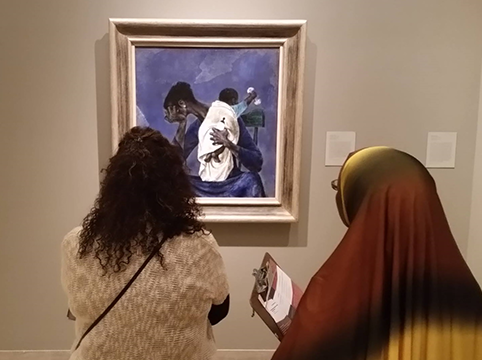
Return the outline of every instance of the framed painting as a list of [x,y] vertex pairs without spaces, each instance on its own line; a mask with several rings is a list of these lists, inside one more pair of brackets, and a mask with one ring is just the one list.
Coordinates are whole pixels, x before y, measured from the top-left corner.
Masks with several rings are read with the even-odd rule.
[[175,20],[127,19],[110,19],[112,119],[113,152],[124,133],[133,126],[147,126],[158,130],[176,146],[186,161],[186,167],[199,202],[203,207],[205,220],[211,222],[296,222],[298,217],[301,133],[306,25],[304,20],[261,21]]

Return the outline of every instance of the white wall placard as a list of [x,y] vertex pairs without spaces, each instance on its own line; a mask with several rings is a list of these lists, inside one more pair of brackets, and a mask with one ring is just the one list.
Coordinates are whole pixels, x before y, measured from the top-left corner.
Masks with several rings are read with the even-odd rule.
[[426,168],[455,168],[456,149],[457,133],[455,132],[429,132],[428,136],[426,162]]
[[349,154],[355,150],[356,142],[356,133],[354,132],[345,131],[341,132],[329,131],[326,136],[325,165],[326,166],[342,166]]

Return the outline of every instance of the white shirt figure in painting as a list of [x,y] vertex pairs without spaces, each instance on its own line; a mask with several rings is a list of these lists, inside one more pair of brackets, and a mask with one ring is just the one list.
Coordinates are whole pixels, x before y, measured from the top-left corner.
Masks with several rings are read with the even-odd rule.
[[220,144],[214,144],[211,138],[211,133],[213,129],[224,130],[228,132],[228,138],[232,143],[237,144],[239,137],[239,125],[237,121],[236,113],[230,105],[222,101],[216,100],[210,107],[206,116],[199,129],[198,161],[200,162],[199,175],[203,181],[217,182],[226,180],[234,167],[234,159],[231,151]]
[[[238,119],[247,109],[253,100],[256,105],[261,104],[261,100],[257,99],[257,94],[253,87],[247,89],[247,95],[245,99],[238,103],[239,96],[236,90],[232,88],[225,88],[220,92],[218,100],[213,103],[206,116],[199,130],[198,137],[199,135],[198,159],[200,163],[199,175],[203,181],[218,182],[226,180],[234,167],[234,159],[229,150],[221,144],[216,144],[212,139],[212,131],[227,131],[228,139],[236,145],[239,139],[239,128]],[[234,121],[231,120],[233,115]],[[228,107],[233,111],[229,111]]]

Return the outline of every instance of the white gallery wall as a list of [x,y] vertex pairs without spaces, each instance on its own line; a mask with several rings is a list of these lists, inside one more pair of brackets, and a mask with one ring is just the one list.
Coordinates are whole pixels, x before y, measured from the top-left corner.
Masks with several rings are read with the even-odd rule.
[[[232,309],[230,317],[215,329],[219,348],[274,348],[278,342],[258,318],[252,318],[248,300],[253,282],[251,270],[258,266],[265,252],[269,251],[303,288],[341,239],[344,229],[337,216],[330,181],[336,177],[338,169],[323,166],[326,131],[357,131],[357,146],[388,145],[404,149],[424,161],[428,131],[458,132],[456,169],[433,171],[454,234],[463,253],[470,249],[472,264],[482,280],[480,230],[468,242],[473,179],[482,184],[481,158],[477,160],[475,178],[474,169],[482,57],[482,2],[477,0],[409,0],[405,1],[367,0],[274,0],[233,2],[213,0],[136,0],[0,0],[0,257],[0,349],[65,349],[70,347],[73,337],[72,323],[65,319],[67,304],[60,286],[59,244],[64,234],[80,222],[91,206],[98,189],[100,168],[104,166],[110,154],[109,63],[108,18],[307,19],[308,23],[302,156],[301,219],[297,225],[256,224],[218,224],[211,227],[222,248],[231,283]],[[472,224],[480,222],[473,211]],[[472,207],[477,213],[481,204]],[[476,185],[473,193],[480,195]]]

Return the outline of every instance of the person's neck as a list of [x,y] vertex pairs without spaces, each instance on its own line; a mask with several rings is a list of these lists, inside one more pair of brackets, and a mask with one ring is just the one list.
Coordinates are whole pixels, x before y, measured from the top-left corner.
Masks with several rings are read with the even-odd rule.
[[196,102],[190,103],[188,106],[189,112],[195,116],[203,120],[206,116],[209,108],[207,105],[197,101]]

